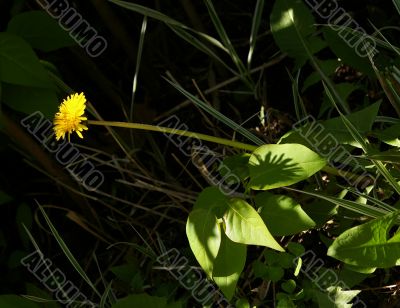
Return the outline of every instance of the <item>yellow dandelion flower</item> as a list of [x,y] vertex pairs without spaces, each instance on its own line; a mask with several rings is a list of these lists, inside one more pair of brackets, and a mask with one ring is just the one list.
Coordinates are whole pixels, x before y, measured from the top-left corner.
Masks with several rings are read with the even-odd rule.
[[57,140],[64,138],[66,133],[68,133],[68,141],[70,141],[70,134],[75,131],[80,138],[83,138],[81,131],[89,129],[83,124],[80,122],[88,119],[84,116],[86,99],[83,93],[76,93],[71,95],[64,100],[59,107],[59,112],[55,113],[54,124],[54,129]]

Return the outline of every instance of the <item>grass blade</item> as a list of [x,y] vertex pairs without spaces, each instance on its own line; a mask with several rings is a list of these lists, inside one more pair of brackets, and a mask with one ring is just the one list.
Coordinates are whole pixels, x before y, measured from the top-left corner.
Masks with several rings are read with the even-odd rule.
[[248,71],[239,57],[225,30],[225,29],[213,5],[211,0],[203,0],[208,10],[211,19],[220,38],[224,47],[229,51],[229,54],[232,60],[238,69],[242,79],[247,85],[253,88],[251,80]]
[[84,280],[101,299],[101,295],[100,293],[80,265],[71,252],[50,220],[43,208],[40,204],[38,204],[39,208],[43,215],[45,219],[45,220],[49,227],[58,244],[59,244],[63,252],[70,262],[71,264],[78,273]]
[[250,44],[249,49],[249,51],[247,59],[247,63],[248,69],[250,69],[254,51],[255,49],[257,38],[258,31],[261,23],[263,10],[264,8],[265,1],[263,0],[257,0],[257,1],[253,15],[252,25],[249,43]]
[[133,115],[134,103],[136,94],[137,86],[137,82],[140,66],[142,53],[143,51],[144,39],[146,31],[147,23],[147,16],[144,16],[141,29],[139,41],[138,51],[137,55],[135,72],[133,80],[132,90],[132,94],[130,110],[129,119],[131,121],[133,121]]
[[164,78],[166,81],[181,93],[188,99],[205,111],[220,121],[239,133],[257,145],[262,145],[266,143],[246,129],[236,123],[224,115],[201,100],[184,89],[178,84],[170,79]]
[[291,188],[285,187],[286,190],[294,191],[300,193],[312,196],[329,202],[342,207],[359,214],[367,216],[371,218],[376,218],[381,217],[391,212],[386,210],[369,205],[355,202],[330,196],[315,192],[304,191]]

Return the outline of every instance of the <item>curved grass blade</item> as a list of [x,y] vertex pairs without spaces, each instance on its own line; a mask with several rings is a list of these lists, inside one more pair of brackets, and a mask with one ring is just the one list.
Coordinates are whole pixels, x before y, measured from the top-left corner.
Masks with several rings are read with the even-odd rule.
[[212,107],[205,103],[201,100],[184,89],[177,83],[169,79],[164,78],[166,81],[181,93],[188,99],[198,106],[198,107],[202,109],[214,117],[242,135],[257,145],[262,145],[266,143],[246,129],[236,123]]
[[71,264],[78,273],[84,280],[101,299],[101,295],[100,293],[92,282],[78,262],[73,255],[69,249],[52,223],[41,205],[38,203],[39,208],[42,213],[44,218],[57,242],[64,253],[66,257],[67,257]]
[[253,15],[252,25],[249,43],[250,45],[247,59],[247,63],[248,69],[250,69],[257,40],[257,36],[259,28],[261,23],[263,10],[264,8],[265,1],[263,0],[257,0],[257,1]]
[[[314,192],[303,191],[287,187],[284,188],[287,190],[294,191],[300,193],[312,196],[329,202],[342,207],[349,210],[368,217],[372,218],[376,218],[381,217],[391,212],[380,208],[365,204],[355,202],[326,195]],[[395,210],[393,208],[393,213]]]

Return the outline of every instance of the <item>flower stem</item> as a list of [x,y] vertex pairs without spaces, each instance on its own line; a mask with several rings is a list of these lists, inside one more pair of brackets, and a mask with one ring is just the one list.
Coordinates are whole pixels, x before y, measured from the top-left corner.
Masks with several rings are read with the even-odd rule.
[[191,138],[194,138],[219,144],[228,146],[248,151],[253,151],[259,147],[256,146],[227,139],[208,135],[204,134],[181,130],[173,128],[158,126],[146,124],[125,122],[105,121],[92,120],[88,120],[87,123],[89,125],[95,125],[106,126],[127,128],[159,132],[183,136]]

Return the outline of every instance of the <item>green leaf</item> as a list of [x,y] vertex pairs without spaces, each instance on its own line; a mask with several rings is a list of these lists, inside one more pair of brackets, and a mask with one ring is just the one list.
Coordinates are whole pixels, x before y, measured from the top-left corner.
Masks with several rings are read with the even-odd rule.
[[7,33],[0,33],[0,81],[8,82],[12,84],[43,88],[54,88],[54,84],[50,80],[47,73],[34,52],[28,43],[16,35]]
[[334,204],[332,204],[323,200],[317,200],[319,199],[308,202],[302,206],[302,208],[312,220],[316,223],[316,227],[322,227],[328,220],[330,218],[338,213],[337,208],[338,210],[338,205]]
[[348,264],[361,267],[370,267],[388,268],[393,266],[400,265],[400,234],[399,230],[389,239],[388,237],[390,229],[394,224],[400,212],[397,211],[371,221],[347,230],[338,237],[328,249],[328,255]]
[[232,198],[229,203],[229,207],[224,216],[225,228],[225,233],[230,240],[239,243],[251,245],[259,245],[271,248],[280,251],[284,251],[284,250],[270,233],[262,219],[255,209],[245,201],[237,198]]
[[268,192],[264,192],[257,195],[255,199],[256,205],[259,208],[258,211],[271,233],[275,236],[282,236],[293,235],[308,229],[315,227],[315,223],[303,210],[300,205],[292,198],[282,195],[275,195]]
[[393,146],[400,147],[400,138],[399,140],[400,134],[400,124],[396,124],[384,130],[380,131],[374,131],[373,134],[376,137],[380,140],[385,143]]
[[[319,61],[320,67],[323,72],[328,76],[332,75],[339,66],[340,66],[340,62],[336,59],[330,59],[332,60]],[[304,80],[302,90],[303,92],[311,86],[317,83],[321,82],[321,78],[319,74],[319,73],[314,71]]]
[[232,241],[224,235],[222,235],[221,240],[221,244],[218,253],[217,257],[214,263],[213,274],[212,272],[213,279],[222,291],[228,301],[231,300],[234,294],[239,277],[244,268],[246,260],[246,253],[247,249],[246,245],[236,243]]
[[0,295],[0,307],[24,308],[38,308],[41,307],[31,300],[26,299],[20,296],[14,295]]
[[[340,58],[344,64],[346,64],[366,74],[371,77],[375,77],[375,74],[369,61],[368,57],[360,57],[356,52],[356,48],[349,46],[348,42],[341,37],[339,35],[338,31],[332,30],[329,26],[325,26],[322,30],[325,39],[328,45],[338,58]],[[351,38],[350,41],[354,40],[358,40],[350,31],[346,38]]]
[[350,303],[354,297],[355,297],[361,292],[358,290],[342,290],[340,286],[334,287],[333,286],[328,288],[328,293],[317,292],[317,298],[319,307],[330,308],[350,308],[354,306]]
[[290,253],[297,257],[303,255],[305,251],[305,249],[303,245],[295,242],[290,242],[287,244],[287,248]]
[[281,286],[284,291],[290,294],[293,293],[296,287],[296,283],[293,279],[289,279],[291,280],[288,280],[282,283]]
[[6,104],[11,108],[18,111],[28,114],[34,113],[38,110],[44,114],[46,118],[53,119],[54,115],[57,111],[58,106],[59,102],[54,89],[46,88],[39,88],[22,86],[6,83],[2,83],[3,87],[2,98],[5,104]]
[[49,52],[61,48],[76,45],[76,42],[71,37],[66,30],[62,28],[55,19],[50,16],[47,12],[41,11],[30,11],[21,13],[13,17],[10,21],[7,28],[7,32],[12,33],[21,37],[27,41],[33,48],[38,49],[45,52]]
[[[170,306],[172,305],[167,303],[167,298],[163,297],[151,296],[147,294],[133,294],[121,299],[119,299],[114,305],[113,303],[112,308],[123,308],[142,307],[146,307],[151,308],[149,307],[165,308],[172,307]],[[182,307],[182,305],[174,305],[174,307]]]
[[192,251],[198,262],[209,278],[211,278],[215,259],[217,256],[221,241],[221,233],[219,224],[218,224],[216,216],[212,213],[211,209],[206,210],[204,209],[196,209],[191,212],[188,218],[186,226],[186,234]]
[[[327,152],[326,146],[329,149],[333,148],[335,143],[340,144],[349,144],[356,147],[361,147],[361,145],[355,140],[342,121],[341,117],[336,117],[326,121],[318,122],[312,122],[301,127],[297,127],[295,131],[282,137],[279,143],[300,143],[308,147],[316,148],[318,152],[324,153]],[[378,114],[380,104],[379,102],[371,105],[359,111],[353,113],[347,116],[346,117],[361,134],[365,135],[372,130],[372,126]],[[316,126],[318,125],[322,126],[319,128]]]
[[193,210],[201,209],[206,210],[210,210],[217,215],[218,219],[218,213],[222,213],[221,216],[225,211],[228,206],[229,199],[223,194],[219,188],[215,187],[207,187],[199,194],[193,207]]
[[270,18],[271,30],[275,41],[281,50],[296,60],[296,65],[299,67],[303,65],[308,58],[307,52],[305,54],[303,43],[306,42],[310,47],[312,52],[315,53],[325,47],[325,43],[315,35],[316,32],[315,21],[310,11],[302,1],[298,0],[276,0]]
[[250,158],[249,162],[250,178],[249,187],[256,190],[267,190],[291,185],[308,178],[323,168],[327,164],[326,160],[303,145],[297,144],[269,144],[260,147],[254,151]]
[[[250,156],[250,154],[246,153],[242,153],[228,157],[222,161],[220,168],[220,172],[222,176],[226,176],[229,172],[235,175],[241,180],[242,180],[246,179],[249,175],[248,163]],[[226,168],[222,168],[222,166],[228,167],[228,171]]]
[[242,298],[236,301],[236,308],[250,308],[250,305],[248,301],[246,300],[248,299]]
[[282,267],[276,266],[271,266],[267,268],[266,273],[264,279],[269,280],[270,280],[275,283],[282,279],[284,275],[284,271]]
[[134,264],[122,264],[124,265],[115,266],[110,268],[110,270],[117,278],[126,283],[130,283],[134,277],[136,273],[140,272],[139,271],[138,267]]

